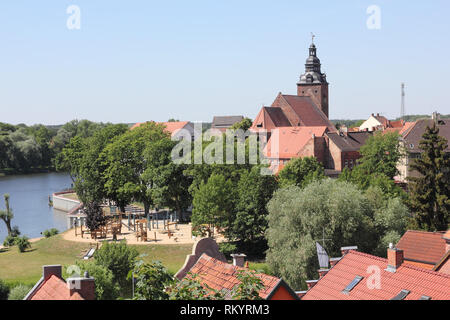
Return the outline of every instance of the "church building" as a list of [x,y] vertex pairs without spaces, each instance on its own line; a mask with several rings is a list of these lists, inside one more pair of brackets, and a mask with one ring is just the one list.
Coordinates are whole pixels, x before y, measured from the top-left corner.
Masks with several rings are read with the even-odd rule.
[[278,94],[271,106],[263,106],[254,121],[250,130],[256,133],[262,131],[267,132],[267,144],[264,150],[264,155],[269,159],[273,171],[277,172],[281,170],[288,161],[296,157],[314,157],[323,164],[326,171],[332,175],[339,174],[345,167],[352,168],[360,156],[359,149],[369,135],[365,133],[356,137],[346,132],[339,132],[329,118],[329,84],[325,74],[321,69],[321,62],[317,55],[317,47],[313,41],[309,48],[309,54],[305,66],[305,72],[301,74],[298,82],[296,95]]

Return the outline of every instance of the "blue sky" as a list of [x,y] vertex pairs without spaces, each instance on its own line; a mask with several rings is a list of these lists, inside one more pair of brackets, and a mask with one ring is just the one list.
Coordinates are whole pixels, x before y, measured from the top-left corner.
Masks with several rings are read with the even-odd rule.
[[[279,91],[295,95],[297,78],[303,71],[312,32],[317,35],[315,43],[330,85],[330,118],[366,118],[375,111],[395,119],[400,113],[400,83],[406,82],[406,110],[408,114],[430,114],[434,110],[450,114],[447,79],[450,72],[449,14],[450,4],[449,0],[419,1],[394,0],[296,1],[279,0],[172,1],[42,0],[38,1],[9,0],[0,2],[0,122],[61,124],[76,118],[107,122],[135,122],[148,120],[165,121],[170,118],[195,121],[211,121],[214,115],[244,115],[254,119],[262,104],[270,105]],[[78,5],[81,11],[81,30],[70,30],[65,26],[69,15],[65,12],[70,5]],[[381,30],[369,30],[365,24],[369,16],[366,11],[371,4],[381,8]]]

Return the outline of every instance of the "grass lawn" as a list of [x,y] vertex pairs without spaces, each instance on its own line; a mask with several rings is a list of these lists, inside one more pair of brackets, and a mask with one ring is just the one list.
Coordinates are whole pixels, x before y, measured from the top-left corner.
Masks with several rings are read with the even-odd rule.
[[[21,283],[33,285],[41,278],[43,265],[60,264],[64,266],[71,265],[85,253],[90,245],[86,243],[81,243],[63,240],[59,234],[50,238],[44,238],[32,244],[32,248],[23,253],[19,252],[17,247],[13,247],[4,249],[0,249],[0,278],[8,283]],[[169,270],[173,274],[177,272],[184,263],[187,254],[191,253],[192,249],[192,245],[175,245],[133,245],[141,254],[146,254],[143,260],[147,262],[158,260],[162,262]]]
[[[79,260],[89,247],[89,243],[80,243],[71,241],[63,240],[61,235],[57,235],[49,238],[44,238],[32,244],[32,248],[21,254],[17,247],[13,247],[4,249],[0,249],[0,279],[12,285],[23,283],[29,285],[33,285],[41,278],[43,265],[60,264],[66,267],[72,265],[77,260]],[[142,259],[148,263],[158,259],[168,269],[171,274],[175,274],[180,269],[184,263],[187,255],[192,252],[192,244],[150,245],[131,245],[137,249],[140,254],[146,254]],[[255,270],[261,270],[266,273],[270,273],[265,263],[261,262],[250,262],[249,267]]]

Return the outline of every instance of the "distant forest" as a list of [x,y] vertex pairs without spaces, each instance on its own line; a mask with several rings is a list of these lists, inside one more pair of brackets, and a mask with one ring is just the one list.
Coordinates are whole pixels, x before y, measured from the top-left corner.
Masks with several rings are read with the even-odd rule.
[[14,125],[0,122],[0,175],[22,173],[47,172],[56,170],[61,151],[72,138],[76,136],[87,137],[91,136],[95,131],[107,125],[86,120],[73,120],[63,125],[57,126],[45,126],[40,124],[29,126],[24,124]]

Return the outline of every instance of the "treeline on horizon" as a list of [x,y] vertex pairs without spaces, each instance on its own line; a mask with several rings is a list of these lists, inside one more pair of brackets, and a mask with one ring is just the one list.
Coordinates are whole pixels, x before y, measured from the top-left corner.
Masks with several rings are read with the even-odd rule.
[[[47,125],[37,124],[29,126],[25,124],[20,124],[16,125],[0,122],[0,175],[58,171],[58,167],[60,162],[61,152],[68,143],[71,138],[78,136],[82,138],[90,137],[98,130],[112,123],[95,122],[87,120],[73,120],[62,125]],[[358,120],[343,119],[339,120],[331,120],[338,128],[343,125],[350,128],[360,126],[365,120]],[[424,118],[429,118],[429,115],[408,115],[403,118],[406,121],[413,121]],[[450,115],[441,115],[441,118],[450,118]],[[168,121],[176,121],[173,118]],[[133,124],[124,124],[130,126]],[[207,123],[205,128],[209,127]]]
[[78,136],[85,138],[92,136],[98,130],[109,124],[92,122],[88,120],[73,120],[61,126],[47,126],[40,124],[29,126],[24,124],[14,125],[0,122],[0,175],[11,174],[16,174],[57,171],[62,149],[69,143],[71,138]]

